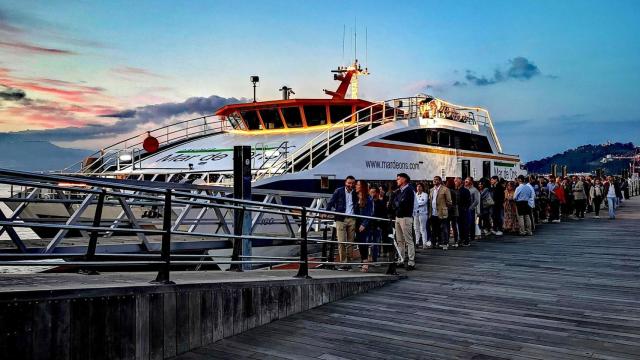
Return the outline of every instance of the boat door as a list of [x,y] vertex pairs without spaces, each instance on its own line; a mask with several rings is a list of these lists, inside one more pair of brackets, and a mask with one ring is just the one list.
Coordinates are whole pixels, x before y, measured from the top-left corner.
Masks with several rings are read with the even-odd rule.
[[491,177],[491,161],[483,161],[483,173],[482,177],[485,179],[490,179]]
[[461,175],[462,179],[466,179],[467,177],[471,176],[470,165],[470,160],[462,160],[461,162],[462,172],[461,170]]

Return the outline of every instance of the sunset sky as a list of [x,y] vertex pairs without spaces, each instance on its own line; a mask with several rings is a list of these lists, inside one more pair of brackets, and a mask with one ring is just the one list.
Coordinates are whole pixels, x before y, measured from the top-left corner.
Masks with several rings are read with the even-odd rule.
[[[520,153],[526,161],[582,144],[612,141],[639,142],[640,84],[640,1],[418,1],[414,2],[324,1],[58,1],[0,0],[0,132],[19,132],[30,140],[47,140],[63,146],[94,149],[117,138],[200,113],[213,113],[220,104],[252,97],[249,75],[261,76],[258,98],[264,100],[279,97],[278,88],[285,84],[293,88],[298,98],[323,97],[322,89],[337,87],[328,71],[353,59],[353,28],[358,30],[358,57],[373,73],[360,82],[360,96],[372,100],[429,93],[456,103],[489,108],[507,153]],[[346,34],[344,58],[342,44],[345,25]],[[120,116],[133,109],[132,116]],[[365,53],[365,30],[368,39]]]

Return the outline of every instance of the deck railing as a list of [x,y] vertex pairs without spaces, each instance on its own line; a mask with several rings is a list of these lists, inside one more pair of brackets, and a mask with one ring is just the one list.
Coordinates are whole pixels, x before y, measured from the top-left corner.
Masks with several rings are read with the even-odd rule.
[[[159,271],[154,282],[170,284],[170,272],[173,266],[230,265],[233,270],[247,270],[257,266],[272,266],[278,264],[297,264],[298,270],[296,277],[309,277],[309,267],[344,265],[333,260],[334,247],[340,243],[334,237],[313,237],[308,234],[309,220],[344,215],[344,214],[305,207],[263,203],[258,201],[242,200],[168,188],[144,187],[104,181],[100,179],[38,174],[0,169],[0,184],[24,187],[28,195],[23,198],[0,198],[0,202],[15,202],[19,204],[8,217],[0,210],[0,231],[6,231],[15,246],[12,250],[0,253],[0,266],[76,266],[91,272],[94,267],[117,267],[121,269],[136,267],[153,267]],[[221,232],[196,231],[191,227],[185,230],[177,222],[173,208],[184,205],[229,212],[234,215],[233,231]],[[25,209],[34,203],[45,204],[58,202],[64,199],[35,199],[32,195],[44,189],[65,193],[68,200],[76,199],[74,209],[63,222],[45,218],[34,219],[21,217]],[[292,219],[298,226],[295,236],[268,236],[247,232],[244,223],[246,213],[260,213],[280,215]],[[221,242],[233,242],[233,253],[230,260],[208,260],[217,257],[211,255],[178,253],[173,249],[175,236]],[[265,240],[299,245],[299,257],[243,256],[243,243]],[[132,236],[131,242],[142,238],[144,251],[137,253],[108,252],[100,250],[100,241],[104,235],[115,231]],[[114,223],[114,219],[103,218],[105,207],[119,205],[129,213],[134,206],[155,210],[155,215],[144,224],[131,219]],[[15,228],[44,229],[53,230],[55,234],[42,249],[29,248]],[[85,253],[66,253],[60,246],[70,231],[88,233],[88,240]],[[388,273],[395,273],[395,251],[389,251],[393,255],[388,260],[370,264],[389,265]],[[323,245],[323,254],[318,257],[311,257],[307,248],[311,244]],[[366,216],[348,215],[354,218],[367,219],[386,224],[391,220]],[[161,236],[159,249],[147,240],[145,236]],[[372,246],[393,247],[393,243],[380,243]],[[90,206],[93,210],[92,216],[82,216]],[[348,243],[349,246],[373,244]],[[64,259],[44,262],[39,261],[45,259]]]
[[84,159],[72,164],[61,170],[62,173],[88,173],[99,174],[107,171],[118,170],[121,164],[120,160],[123,155],[127,156],[127,166],[134,166],[140,162],[146,151],[143,150],[143,142],[147,136],[152,136],[157,139],[161,148],[167,145],[181,141],[197,137],[211,134],[227,130],[232,128],[230,124],[214,115],[207,115],[199,117],[177,122],[135,135],[112,144],[95,152]]

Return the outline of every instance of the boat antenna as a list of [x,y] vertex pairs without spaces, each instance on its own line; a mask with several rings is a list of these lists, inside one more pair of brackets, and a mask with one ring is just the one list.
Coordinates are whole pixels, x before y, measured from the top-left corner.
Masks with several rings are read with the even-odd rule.
[[354,17],[354,60],[357,60],[357,18]]
[[345,44],[346,28],[346,24],[343,24],[343,29],[342,46],[342,63],[344,63],[345,55]]
[[368,67],[368,29],[369,28],[365,27],[365,69],[369,68]]

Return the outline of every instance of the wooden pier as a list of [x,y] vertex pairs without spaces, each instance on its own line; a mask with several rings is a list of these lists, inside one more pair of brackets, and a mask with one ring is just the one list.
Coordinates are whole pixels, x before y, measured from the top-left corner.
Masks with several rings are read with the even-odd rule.
[[479,241],[468,248],[446,251],[425,250],[417,256],[418,270],[410,273],[407,279],[276,321],[185,354],[180,359],[382,359],[585,359],[640,359],[640,198],[624,202],[615,221],[608,220],[604,211],[601,219],[572,220],[559,224],[546,224],[539,226],[534,237],[505,237]]
[[231,272],[211,271],[171,272],[175,285],[150,284],[157,274],[148,272],[118,273],[104,273],[100,275],[60,274],[49,273],[33,275],[6,274],[0,276],[0,358],[13,360],[22,359],[161,359],[168,358],[290,315],[348,296],[360,293],[396,280],[395,276],[316,270],[310,272],[311,279],[294,278],[296,271],[278,270],[258,270],[247,272]]

